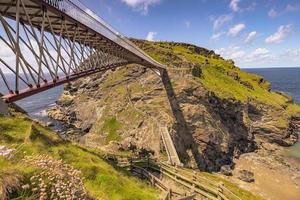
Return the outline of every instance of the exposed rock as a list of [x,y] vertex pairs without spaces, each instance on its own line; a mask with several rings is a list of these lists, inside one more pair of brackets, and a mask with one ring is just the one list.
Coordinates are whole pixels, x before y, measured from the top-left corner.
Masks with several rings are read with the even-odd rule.
[[294,103],[294,98],[286,93],[281,91],[277,91],[275,92],[287,98],[287,101],[285,102],[290,103]]
[[252,86],[253,85],[246,81],[240,81],[241,84],[248,88],[252,90],[254,90],[254,87]]
[[232,170],[230,165],[225,165],[221,167],[220,172],[221,173],[224,175],[228,176],[232,176]]
[[240,78],[237,72],[227,72],[227,75],[231,76],[233,79],[239,81],[240,79]]
[[51,127],[55,126],[54,122],[52,121],[48,122],[47,122],[46,126],[49,127]]
[[[258,101],[254,98],[243,101],[233,97],[223,98],[208,88],[199,80],[206,76],[203,70],[216,68],[224,76],[228,76],[229,81],[234,81],[243,91],[255,90],[254,85],[267,89],[269,85],[260,76],[255,76],[255,83],[246,82],[237,69],[231,66],[235,63],[225,63],[230,70],[212,65],[209,57],[216,55],[211,51],[194,48],[193,45],[173,43],[169,43],[164,48],[163,43],[156,49],[142,41],[136,41],[144,50],[155,51],[162,55],[165,60],[172,63],[172,67],[162,79],[151,70],[135,65],[129,65],[112,72],[107,72],[76,81],[67,86],[57,108],[48,112],[51,116],[85,132],[82,140],[85,145],[126,151],[130,150],[136,152],[142,149],[152,152],[157,156],[164,150],[160,137],[160,126],[168,127],[181,161],[191,168],[196,165],[199,169],[209,171],[227,171],[223,166],[231,166],[234,158],[237,158],[245,153],[257,151],[259,149],[269,152],[277,151],[275,146],[269,144],[288,146],[294,144],[298,138],[296,132],[299,127],[300,115],[288,116],[284,107],[271,105]],[[201,59],[201,64],[188,61],[181,53],[175,54],[165,50],[180,45],[185,46],[196,54],[189,52],[191,57],[199,53],[208,56]],[[191,69],[180,75],[180,67]]]
[[197,65],[193,67],[192,72],[193,76],[197,77],[201,77],[202,73],[201,68],[199,65]]
[[239,172],[239,176],[238,178],[243,181],[250,183],[255,181],[254,177],[254,173],[250,171],[246,170],[240,170]]

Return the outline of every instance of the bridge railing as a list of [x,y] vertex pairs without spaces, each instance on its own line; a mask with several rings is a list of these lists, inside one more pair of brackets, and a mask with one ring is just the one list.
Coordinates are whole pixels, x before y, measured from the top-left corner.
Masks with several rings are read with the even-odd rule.
[[150,64],[154,66],[164,68],[164,66],[158,62],[153,59],[135,45],[124,36],[122,35],[108,24],[100,17],[94,13],[88,8],[84,5],[78,0],[42,0],[46,3],[50,5],[63,12],[69,16],[93,30],[97,32],[126,49],[138,56],[140,58],[146,61]]

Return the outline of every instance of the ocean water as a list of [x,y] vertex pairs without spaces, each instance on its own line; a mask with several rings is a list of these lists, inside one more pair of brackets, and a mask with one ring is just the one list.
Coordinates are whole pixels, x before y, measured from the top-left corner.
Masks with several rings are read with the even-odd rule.
[[[18,105],[26,111],[27,111],[30,117],[44,121],[48,121],[49,119],[46,113],[46,109],[47,109],[56,105],[56,102],[61,94],[63,90],[63,86],[59,86],[43,92],[26,98],[18,101],[15,103]],[[7,91],[8,92],[1,79],[0,80],[0,92],[3,94],[7,94]],[[8,82],[13,83],[14,79],[13,75],[8,75],[7,78]],[[24,89],[24,83],[23,85],[20,81],[20,87]]]
[[251,69],[242,69],[245,71],[252,73],[258,74],[262,76],[272,84],[272,90],[281,91],[282,91],[294,97],[296,103],[300,105],[300,67],[298,68],[271,68]]
[[[273,90],[277,90],[285,92],[294,97],[295,102],[300,105],[300,67],[298,68],[281,68],[249,69],[242,69],[244,70],[253,73],[261,75],[267,80],[271,82]],[[300,132],[298,133],[299,137],[298,143],[288,149],[288,155],[293,157],[297,159],[300,164]]]

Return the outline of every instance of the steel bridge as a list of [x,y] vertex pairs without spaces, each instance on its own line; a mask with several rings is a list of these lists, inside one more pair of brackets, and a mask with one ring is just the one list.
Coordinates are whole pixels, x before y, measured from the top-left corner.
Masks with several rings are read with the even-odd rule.
[[[7,93],[2,98],[7,102],[13,102],[82,77],[109,70],[114,70],[119,67],[129,64],[135,64],[142,65],[160,72],[166,67],[154,60],[95,14],[78,0],[0,0],[0,84],[7,88]],[[8,77],[13,75],[13,81],[10,81]]]

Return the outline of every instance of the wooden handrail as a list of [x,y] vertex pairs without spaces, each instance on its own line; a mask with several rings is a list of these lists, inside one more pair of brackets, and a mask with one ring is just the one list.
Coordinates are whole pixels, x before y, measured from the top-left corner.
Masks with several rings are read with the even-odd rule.
[[[130,162],[129,163],[130,167],[137,173],[142,173],[142,175],[148,178],[154,186],[158,187],[164,191],[169,192],[170,188],[164,185],[162,181],[144,168],[136,165],[133,163],[143,163],[143,161],[147,163],[147,167],[164,175],[178,183],[203,196],[211,200],[241,200],[241,198],[234,194],[231,190],[227,188],[222,184],[217,184],[210,180],[206,178],[192,175],[193,178],[189,178],[182,174],[182,172],[178,173],[179,170],[182,171],[180,168],[176,167],[163,163],[157,163],[152,159],[148,158],[147,160],[143,160],[137,157],[133,158],[129,158]],[[117,156],[113,155],[113,157],[125,157],[127,156]],[[189,174],[186,171],[185,174]],[[170,193],[174,193],[173,191]],[[167,195],[165,199],[167,199]],[[201,180],[201,182],[198,181]]]

